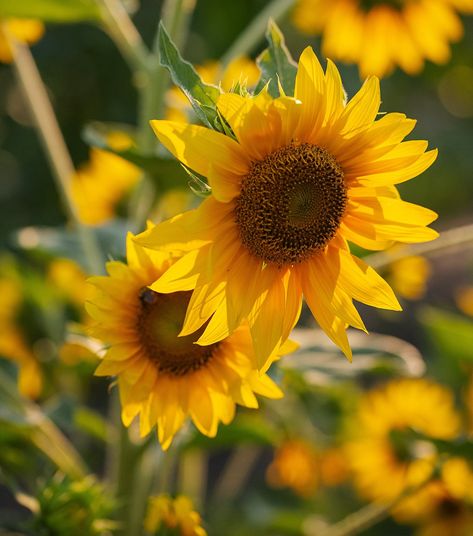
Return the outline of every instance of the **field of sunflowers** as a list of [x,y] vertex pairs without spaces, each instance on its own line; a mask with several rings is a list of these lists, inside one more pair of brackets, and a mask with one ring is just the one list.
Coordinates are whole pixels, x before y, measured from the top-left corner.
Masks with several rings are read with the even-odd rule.
[[473,536],[473,0],[0,0],[0,536]]

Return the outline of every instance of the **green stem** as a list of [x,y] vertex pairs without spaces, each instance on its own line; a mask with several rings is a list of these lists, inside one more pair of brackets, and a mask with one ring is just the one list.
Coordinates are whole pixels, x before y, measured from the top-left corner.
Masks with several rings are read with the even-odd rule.
[[179,460],[179,479],[178,486],[179,492],[191,498],[195,506],[198,510],[202,509],[203,505],[207,480],[207,472],[208,456],[206,452],[200,449],[189,449],[182,453]]
[[77,230],[79,238],[90,272],[95,273],[102,273],[104,262],[100,247],[95,235],[91,229],[81,223],[70,193],[71,179],[75,172],[73,164],[68,151],[45,87],[32,55],[28,47],[8,35],[8,30],[4,24],[3,29],[7,36],[13,55],[16,73],[32,114],[55,179],[57,186],[67,213]]
[[110,35],[134,72],[147,71],[148,67],[148,58],[149,54],[148,50],[135,26],[129,16],[121,0],[97,0],[101,9],[103,22]]
[[216,484],[212,497],[212,504],[217,505],[223,501],[230,503],[236,499],[241,491],[247,483],[261,455],[261,449],[255,446],[241,445],[234,448]]
[[369,255],[363,258],[371,267],[382,270],[394,262],[409,256],[416,255],[433,254],[440,253],[444,250],[453,247],[463,246],[469,244],[473,246],[473,224],[458,227],[441,233],[440,237],[435,241],[419,244],[412,244],[404,247],[397,251],[376,253]]
[[[159,64],[159,42],[158,31],[156,31],[153,44],[152,56],[147,69],[146,77],[142,82],[140,90],[139,135],[138,143],[141,150],[146,154],[152,154],[156,144],[156,138],[149,124],[149,120],[160,118],[164,115],[165,105],[165,97],[170,81],[168,70]],[[179,48],[184,44],[189,22],[195,6],[195,0],[165,0],[162,8],[161,19],[171,38]]]
[[[138,127],[138,145],[141,152],[146,155],[153,155],[157,141],[149,123],[151,119],[163,118],[165,111],[165,98],[170,82],[168,70],[159,64],[159,39],[157,30],[154,38],[152,54],[148,63],[148,68],[145,73],[141,73]],[[195,0],[165,0],[161,14],[161,19],[168,30],[172,39],[180,47],[184,44],[190,19],[195,5]],[[155,191],[150,177],[146,173],[136,191],[130,207],[130,217],[132,228],[140,230],[155,198]]]
[[129,532],[126,536],[137,536],[141,534],[144,519],[146,514],[147,504],[155,479],[159,472],[159,468],[164,466],[165,463],[164,454],[157,443],[154,436],[152,442],[144,452],[141,457],[137,472],[138,476],[135,482],[133,497],[131,497],[131,506],[129,516]]
[[234,42],[221,58],[220,62],[223,70],[235,57],[250,54],[260,42],[263,38],[267,29],[268,21],[270,18],[277,22],[281,20],[288,12],[294,4],[296,0],[272,0],[250,23]]
[[132,505],[139,476],[137,469],[139,462],[143,452],[143,446],[137,445],[130,441],[129,430],[123,426],[120,421],[119,426],[119,443],[115,445],[118,465],[117,470],[115,487],[115,496],[119,504],[118,515],[118,520],[121,528],[117,533],[122,536],[134,536],[130,529]]
[[394,508],[399,505],[402,501],[416,493],[427,485],[431,481],[432,477],[428,478],[417,485],[407,489],[396,498],[387,504],[370,504],[345,518],[341,521],[331,526],[324,530],[317,530],[317,534],[312,534],[308,536],[355,536],[359,534],[363,531],[386,519]]

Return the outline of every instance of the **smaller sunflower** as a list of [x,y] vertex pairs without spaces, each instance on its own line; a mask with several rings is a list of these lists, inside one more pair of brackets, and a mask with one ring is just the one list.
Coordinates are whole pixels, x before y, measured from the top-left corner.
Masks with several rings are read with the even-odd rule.
[[438,64],[444,64],[451,58],[450,44],[459,40],[463,35],[464,29],[457,12],[473,13],[473,4],[472,0],[299,0],[293,13],[293,20],[296,27],[303,32],[309,34],[322,34],[322,49],[325,56],[350,63],[358,63],[362,78],[369,75],[386,76],[397,66],[410,74],[415,74],[421,71],[426,59]]
[[[355,436],[346,447],[347,456],[354,475],[355,484],[361,495],[371,500],[382,502],[389,502],[400,496],[403,491],[421,484],[432,474],[437,460],[437,453],[433,444],[412,438],[409,431],[414,430],[430,437],[449,440],[454,438],[459,430],[460,420],[455,411],[452,392],[442,386],[423,379],[404,379],[391,382],[364,395],[360,402],[354,424]],[[403,517],[404,502],[395,510],[399,517]]]
[[[97,323],[93,331],[98,338],[111,344],[95,374],[101,376],[117,376],[121,402],[123,423],[128,427],[136,416],[140,414],[140,432],[143,437],[157,424],[158,438],[164,450],[168,448],[175,434],[189,415],[200,432],[210,437],[216,436],[219,421],[228,424],[234,417],[236,403],[253,409],[259,406],[255,393],[272,398],[282,398],[282,392],[268,376],[257,372],[249,328],[243,324],[230,336],[212,345],[202,346],[195,344],[205,327],[188,336],[178,337],[191,295],[189,291],[160,294],[148,288],[173,262],[168,255],[157,251],[147,251],[132,241],[133,237],[130,233],[127,240],[127,264],[120,262],[107,262],[108,276],[94,277],[89,281],[99,289],[96,297],[86,305],[88,310]],[[295,348],[295,343],[287,342],[272,355],[272,361]]]

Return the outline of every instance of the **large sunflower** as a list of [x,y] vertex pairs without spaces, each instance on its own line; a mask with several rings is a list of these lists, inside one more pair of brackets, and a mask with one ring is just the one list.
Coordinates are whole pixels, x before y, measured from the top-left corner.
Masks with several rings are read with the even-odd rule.
[[423,67],[425,58],[439,64],[447,62],[450,57],[450,43],[459,40],[463,34],[463,26],[456,10],[473,12],[473,0],[299,0],[293,14],[294,24],[302,31],[309,34],[322,33],[322,48],[325,55],[350,63],[358,63],[362,77],[372,74],[379,76],[387,75],[397,65],[410,74],[418,73]]
[[401,141],[413,128],[416,122],[398,113],[388,113],[375,122],[380,104],[379,80],[370,77],[347,105],[338,69],[329,60],[325,74],[311,48],[307,48],[301,56],[295,84],[295,97],[272,98],[265,92],[247,99],[235,94],[223,94],[218,101],[219,110],[233,130],[235,138],[199,126],[167,121],[151,121],[159,140],[185,165],[208,178],[213,193],[197,209],[177,216],[138,236],[137,240],[146,247],[178,250],[186,253],[150,288],[162,293],[194,289],[181,335],[188,335],[199,329],[212,317],[197,342],[204,345],[213,344],[232,333],[244,317],[248,319],[260,368],[268,366],[267,358],[288,335],[298,318],[303,294],[318,324],[351,360],[351,352],[346,334],[347,324],[365,330],[352,299],[377,307],[398,310],[399,305],[390,287],[373,269],[350,253],[347,240],[369,249],[383,249],[394,241],[421,242],[435,238],[438,234],[425,226],[437,218],[434,212],[401,200],[394,184],[413,178],[430,166],[436,157],[437,151],[426,152],[427,141]]
[[[187,337],[177,337],[190,297],[190,292],[177,292],[169,294],[160,294],[147,287],[165,271],[171,262],[167,254],[146,251],[132,241],[129,234],[127,241],[127,264],[120,262],[107,262],[108,276],[93,277],[90,281],[99,289],[96,296],[88,305],[88,311],[97,322],[93,334],[110,344],[95,374],[101,376],[117,375],[122,409],[122,420],[127,427],[140,414],[140,432],[144,437],[156,424],[160,443],[165,450],[186,418],[190,416],[198,429],[207,436],[215,436],[219,422],[228,424],[234,417],[236,403],[253,408],[258,406],[255,392],[274,399],[282,396],[281,391],[270,378],[257,372],[248,326],[240,326],[230,337],[205,347],[193,344],[204,328]],[[296,346],[289,342],[282,348],[278,347],[272,359],[292,349]]]

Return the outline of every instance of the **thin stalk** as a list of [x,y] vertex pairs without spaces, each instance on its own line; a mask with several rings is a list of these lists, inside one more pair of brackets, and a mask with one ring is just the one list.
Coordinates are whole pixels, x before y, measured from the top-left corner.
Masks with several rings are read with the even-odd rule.
[[442,232],[439,238],[431,242],[419,244],[414,244],[404,247],[398,251],[377,253],[369,255],[363,258],[371,267],[378,269],[383,269],[398,260],[414,255],[435,254],[440,253],[449,248],[467,245],[473,246],[473,224],[470,224]]
[[103,270],[103,259],[98,242],[92,230],[81,223],[75,206],[72,200],[70,189],[71,179],[74,174],[74,167],[68,151],[45,87],[32,55],[28,47],[8,35],[8,29],[3,25],[3,29],[6,34],[13,54],[15,71],[33,117],[52,170],[65,209],[67,213],[77,230],[79,238],[90,272],[100,274]]
[[148,498],[152,489],[154,481],[158,473],[159,467],[162,467],[164,463],[164,453],[156,443],[155,436],[150,446],[144,451],[137,469],[138,476],[135,480],[134,492],[131,498],[131,504],[129,516],[129,532],[126,536],[138,536],[141,532],[146,513]]
[[317,529],[317,534],[311,534],[308,536],[355,536],[385,519],[389,516],[393,508],[399,505],[402,501],[411,496],[423,488],[431,481],[431,476],[417,485],[407,489],[396,498],[387,504],[370,504],[348,516],[346,518],[324,530]]
[[212,495],[212,502],[217,505],[221,501],[225,501],[229,503],[237,498],[239,494],[247,482],[261,455],[261,449],[254,446],[238,446],[232,452],[219,478]]
[[102,18],[106,28],[114,41],[134,72],[141,71],[147,71],[149,53],[139,33],[128,14],[121,0],[97,0],[102,12]]
[[[165,106],[165,95],[170,82],[168,70],[159,64],[159,35],[157,30],[153,44],[152,53],[145,78],[141,81],[140,94],[139,127],[138,143],[141,151],[147,154],[152,154],[156,144],[156,138],[149,124],[149,120],[161,118],[164,114]],[[185,41],[189,22],[195,6],[195,0],[165,0],[161,13],[161,19],[171,38],[180,49]]]
[[208,460],[207,454],[202,449],[189,449],[182,453],[179,462],[179,480],[178,484],[179,492],[191,498],[196,508],[200,511],[203,507],[207,482]]
[[[166,68],[159,64],[159,37],[158,30],[156,30],[152,51],[146,72],[142,73],[139,88],[140,95],[139,104],[138,131],[137,139],[140,151],[146,155],[153,155],[157,141],[149,123],[151,119],[158,119],[164,117],[165,107],[165,98],[170,82],[170,77]],[[197,0],[165,0],[161,13],[161,19],[171,37],[178,47],[182,47],[185,41],[190,20]],[[150,178],[146,172],[136,191],[130,207],[130,218],[132,227],[137,230],[141,230],[148,212],[155,197],[154,187]]]
[[294,4],[296,0],[272,0],[250,23],[237,38],[234,42],[221,58],[220,62],[223,70],[229,64],[232,59],[238,56],[247,55],[252,52],[264,37],[267,27],[268,21],[270,18],[277,22],[281,20],[288,12]]
[[117,533],[121,536],[136,536],[130,531],[132,505],[139,476],[137,469],[143,453],[143,446],[132,443],[129,436],[129,430],[123,426],[122,422],[118,423],[119,429],[119,442],[115,446],[118,464],[116,478],[115,496],[118,502],[119,506],[117,514],[119,523],[121,528]]
[[7,375],[0,371],[0,398],[3,406],[15,414],[15,420],[30,426],[30,440],[41,451],[63,472],[73,478],[83,478],[87,473],[87,467],[79,454],[67,438],[55,424],[45,415],[37,404],[21,396],[16,387]]

